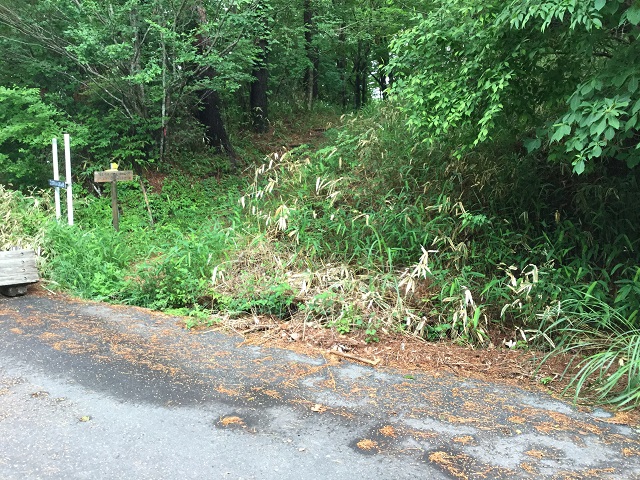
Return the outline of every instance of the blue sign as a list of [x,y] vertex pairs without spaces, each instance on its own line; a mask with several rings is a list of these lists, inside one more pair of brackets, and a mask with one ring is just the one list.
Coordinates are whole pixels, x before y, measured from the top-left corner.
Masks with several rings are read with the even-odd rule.
[[58,180],[53,180],[52,179],[48,180],[48,182],[51,187],[64,188],[66,188],[66,184],[64,181]]

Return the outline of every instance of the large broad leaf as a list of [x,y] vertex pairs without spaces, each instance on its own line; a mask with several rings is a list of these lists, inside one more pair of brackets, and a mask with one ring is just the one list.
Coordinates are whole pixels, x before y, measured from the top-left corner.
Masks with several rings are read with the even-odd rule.
[[527,150],[527,153],[530,153],[535,150],[541,147],[541,139],[539,138],[534,138],[532,139],[528,139],[524,140],[523,144]]
[[627,11],[627,18],[628,22],[634,25],[638,25],[640,22],[640,6],[636,4],[636,5],[631,6]]
[[626,161],[628,168],[634,168],[640,164],[640,155],[630,155],[627,159]]
[[570,134],[571,132],[571,128],[570,126],[565,124],[561,124],[554,133],[551,139],[551,142],[558,141],[559,141],[564,137]]

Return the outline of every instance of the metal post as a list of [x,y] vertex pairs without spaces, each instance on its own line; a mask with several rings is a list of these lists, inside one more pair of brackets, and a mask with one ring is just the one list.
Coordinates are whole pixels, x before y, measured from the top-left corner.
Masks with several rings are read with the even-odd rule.
[[69,134],[64,134],[65,159],[65,163],[67,191],[67,193],[68,225],[74,225],[73,216],[73,203],[72,190],[71,167],[70,142],[70,138]]
[[[59,174],[58,154],[57,139],[53,137],[52,142],[53,168],[53,176],[54,180],[58,181],[60,179]],[[56,187],[54,191],[55,204],[56,218],[59,221],[61,217],[60,188]]]

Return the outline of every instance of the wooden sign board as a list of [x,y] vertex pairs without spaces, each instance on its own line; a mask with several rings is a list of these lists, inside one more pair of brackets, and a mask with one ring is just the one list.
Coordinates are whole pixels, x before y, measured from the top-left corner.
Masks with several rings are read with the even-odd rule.
[[11,251],[4,251],[0,252],[0,286],[8,286],[34,283],[39,281],[38,271],[36,265],[36,256],[34,250],[13,250]]
[[94,172],[94,182],[98,183],[102,183],[116,181],[133,181],[133,171],[106,170],[107,171],[98,171]]

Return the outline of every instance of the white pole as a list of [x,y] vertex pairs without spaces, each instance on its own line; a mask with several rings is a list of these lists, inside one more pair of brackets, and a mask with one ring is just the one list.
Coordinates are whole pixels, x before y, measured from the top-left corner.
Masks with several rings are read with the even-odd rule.
[[67,199],[68,221],[68,225],[73,225],[73,203],[72,190],[71,167],[70,142],[70,138],[69,134],[64,134],[65,159],[65,163],[67,191]]
[[[57,138],[53,138],[52,141],[53,167],[53,176],[54,180],[59,180],[59,172],[58,155]],[[55,203],[56,219],[59,221],[61,217],[60,191],[60,187],[55,187]]]

